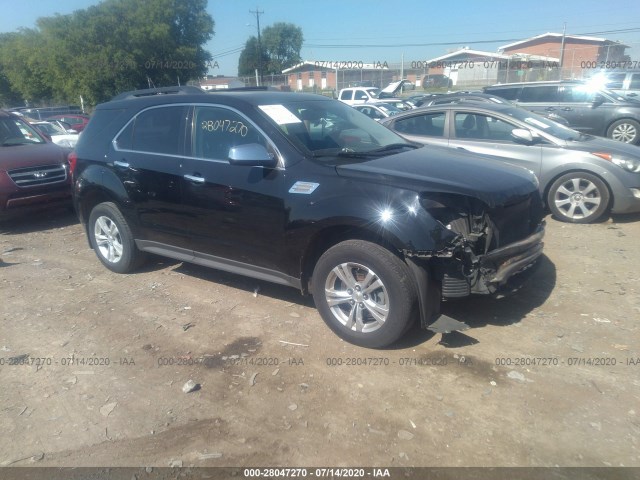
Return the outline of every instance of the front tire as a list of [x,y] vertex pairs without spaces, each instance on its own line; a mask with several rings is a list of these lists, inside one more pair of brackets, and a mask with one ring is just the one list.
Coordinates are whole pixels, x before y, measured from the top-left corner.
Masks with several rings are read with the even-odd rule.
[[560,177],[551,185],[547,197],[547,203],[553,215],[561,221],[572,223],[588,223],[596,221],[608,210],[610,195],[608,187],[598,176],[584,172],[571,172]]
[[615,122],[607,129],[607,137],[613,140],[631,144],[636,144],[640,143],[640,123],[634,120],[628,119],[623,119]]
[[378,348],[388,346],[400,338],[414,317],[417,295],[412,276],[407,265],[388,250],[376,244],[360,240],[349,240],[340,243],[326,251],[319,259],[314,269],[311,289],[317,309],[325,322],[336,334],[351,343],[370,348]]
[[96,205],[91,212],[89,219],[88,232],[91,244],[99,259],[109,270],[118,273],[128,273],[141,265],[144,260],[144,254],[137,249],[131,229],[116,205],[110,201]]

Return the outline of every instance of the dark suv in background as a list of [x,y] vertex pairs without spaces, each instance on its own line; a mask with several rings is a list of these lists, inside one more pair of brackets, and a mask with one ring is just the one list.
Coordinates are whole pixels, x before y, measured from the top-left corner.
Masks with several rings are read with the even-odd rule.
[[220,91],[206,94],[194,87],[130,92],[98,106],[70,158],[74,179],[74,204],[98,259],[110,270],[123,273],[135,269],[150,252],[293,287],[312,294],[322,318],[340,336],[361,346],[382,347],[398,339],[417,316],[427,328],[437,317],[441,298],[494,293],[520,279],[542,253],[542,206],[535,175],[523,168],[501,165],[483,156],[436,147],[420,148],[344,103],[318,95],[261,91]]
[[619,141],[636,145],[640,144],[640,102],[630,98],[626,98],[605,89],[599,89],[588,83],[575,81],[553,81],[549,82],[514,83],[497,85],[483,88],[485,93],[498,96],[513,101],[516,105],[548,117],[551,112],[566,119],[570,127],[582,133],[606,137]]

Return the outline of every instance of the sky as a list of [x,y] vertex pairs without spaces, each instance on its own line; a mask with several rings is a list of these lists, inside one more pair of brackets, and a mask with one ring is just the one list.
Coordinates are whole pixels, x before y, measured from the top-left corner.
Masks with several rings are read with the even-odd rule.
[[[303,30],[304,42],[301,54],[303,60],[375,63],[404,63],[408,66],[413,62],[431,59],[465,46],[473,49],[494,52],[502,45],[548,32],[561,33],[566,23],[566,34],[586,34],[624,42],[630,47],[626,51],[633,61],[640,61],[640,1],[617,0],[613,5],[601,0],[536,0],[525,2],[490,0],[479,1],[459,0],[452,2],[416,0],[208,0],[208,11],[215,21],[215,35],[206,46],[218,64],[208,74],[236,76],[240,52],[248,38],[257,32],[256,10],[262,12],[259,17],[261,29],[279,21],[293,23]],[[14,0],[0,0],[0,32],[11,32],[23,27],[34,28],[38,17],[65,14],[97,4],[100,0],[29,0],[18,2]]]

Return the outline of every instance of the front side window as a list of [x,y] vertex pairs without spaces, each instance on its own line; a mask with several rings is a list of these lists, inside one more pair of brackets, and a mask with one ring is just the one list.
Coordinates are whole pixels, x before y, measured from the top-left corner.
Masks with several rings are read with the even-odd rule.
[[171,155],[178,155],[183,153],[180,141],[184,138],[184,120],[187,114],[187,106],[169,106],[149,109],[138,114],[117,137],[116,142],[117,148],[142,152],[157,153]]
[[365,92],[361,91],[357,91],[356,90],[354,99],[357,100],[367,100],[368,98],[367,94]]
[[259,144],[268,148],[268,144],[265,138],[252,123],[235,111],[220,107],[198,106],[195,110],[193,120],[192,152],[195,157],[199,158],[221,160],[228,160],[231,147],[248,144]]
[[593,88],[587,85],[578,85],[576,86],[571,86],[561,87],[560,90],[561,101],[573,103],[592,103],[596,99],[597,91]]
[[409,135],[440,137],[444,136],[445,112],[434,112],[425,114],[411,116],[407,118],[400,119],[395,122],[395,130],[398,132]]

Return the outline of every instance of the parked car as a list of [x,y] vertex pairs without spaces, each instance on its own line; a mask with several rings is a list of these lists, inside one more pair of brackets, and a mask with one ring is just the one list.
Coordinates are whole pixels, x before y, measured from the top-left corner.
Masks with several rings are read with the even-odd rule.
[[391,104],[383,103],[376,103],[372,104],[368,104],[354,105],[353,108],[354,108],[362,113],[375,120],[380,120],[399,113],[403,111]]
[[52,122],[44,121],[38,121],[36,122],[31,122],[32,125],[47,136],[56,144],[62,147],[72,149],[76,145],[79,135],[74,129],[72,132],[66,130],[62,127]]
[[596,88],[584,82],[570,81],[518,83],[496,85],[484,88],[485,93],[503,97],[530,111],[542,114],[555,113],[566,119],[570,127],[583,133],[606,137],[623,143],[640,144],[640,102],[616,94],[610,91]]
[[66,204],[71,207],[70,178],[65,150],[48,141],[33,127],[16,115],[0,110],[0,219],[50,206]]
[[640,211],[640,150],[634,146],[580,133],[521,108],[506,104],[468,102],[427,107],[386,119],[381,123],[410,140],[431,145],[439,145],[493,156],[503,162],[528,168],[538,176],[540,191],[548,207],[556,218],[565,222],[584,223],[596,221],[608,212],[625,213]]
[[636,100],[640,98],[640,70],[626,70],[618,71],[614,70],[612,71],[605,71],[597,72],[588,79],[589,84],[597,88],[603,88],[613,92],[621,96],[632,98]]
[[380,89],[376,87],[348,87],[340,90],[338,97],[340,101],[349,105],[355,105],[378,100],[379,98]]
[[520,283],[542,252],[542,206],[534,174],[525,169],[500,165],[481,156],[442,148],[419,148],[343,102],[312,94],[260,91],[203,93],[192,86],[129,92],[97,107],[70,160],[74,178],[74,203],[93,249],[102,263],[113,272],[128,273],[142,263],[146,251],[300,289],[304,293],[311,292],[322,319],[343,339],[368,347],[384,347],[399,338],[417,316],[425,328],[437,318],[440,299],[497,292],[512,282]]
[[[419,106],[431,106],[455,103],[464,103],[468,102],[475,103],[481,103],[503,104],[514,105],[514,103],[499,96],[475,92],[473,93],[467,93],[455,92],[457,93],[443,94],[426,100]],[[543,116],[566,126],[568,126],[568,121],[554,112],[546,112]]]
[[56,115],[49,117],[47,117],[47,121],[55,120],[59,120],[67,123],[78,133],[82,132],[88,123],[90,117],[86,115],[76,114],[75,115],[69,114],[65,114],[61,115]]
[[453,86],[453,82],[447,75],[441,74],[428,74],[423,77],[422,82],[423,89],[432,88],[450,88]]

